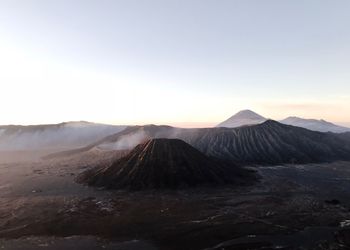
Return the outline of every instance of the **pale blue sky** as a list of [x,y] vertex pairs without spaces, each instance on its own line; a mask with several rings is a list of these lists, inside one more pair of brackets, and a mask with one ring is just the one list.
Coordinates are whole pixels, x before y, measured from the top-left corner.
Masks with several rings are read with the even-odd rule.
[[279,119],[291,115],[326,119],[336,122],[350,122],[350,1],[344,0],[289,0],[229,0],[150,0],[100,1],[0,0],[0,63],[1,111],[0,124],[11,123],[48,123],[69,120],[84,120],[114,123],[180,123],[184,122],[212,124],[221,121],[241,109],[252,109],[268,117]]

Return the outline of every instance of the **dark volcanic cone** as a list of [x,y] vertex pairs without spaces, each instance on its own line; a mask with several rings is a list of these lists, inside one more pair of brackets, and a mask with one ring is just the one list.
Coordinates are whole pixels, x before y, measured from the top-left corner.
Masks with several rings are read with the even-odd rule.
[[87,171],[78,176],[78,182],[85,183],[89,185],[99,186],[109,188],[145,189],[150,188],[172,188],[203,185],[215,185],[229,183],[234,183],[242,173],[242,171],[232,166],[228,166],[220,163],[208,157],[199,151],[183,141],[178,139],[153,139],[135,147],[128,155],[118,160],[108,167],[96,168]]

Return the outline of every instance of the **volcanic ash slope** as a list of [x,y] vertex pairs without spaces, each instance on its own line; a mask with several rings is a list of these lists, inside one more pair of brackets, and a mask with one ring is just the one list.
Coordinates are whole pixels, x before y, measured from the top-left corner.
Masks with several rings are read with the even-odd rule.
[[102,187],[119,189],[131,189],[135,190],[146,189],[173,188],[190,187],[202,185],[214,185],[238,183],[239,179],[246,175],[242,169],[221,163],[205,155],[193,147],[181,140],[177,139],[152,139],[135,147],[128,155],[116,161],[109,166],[96,168],[86,171],[79,175],[77,181],[85,184]]

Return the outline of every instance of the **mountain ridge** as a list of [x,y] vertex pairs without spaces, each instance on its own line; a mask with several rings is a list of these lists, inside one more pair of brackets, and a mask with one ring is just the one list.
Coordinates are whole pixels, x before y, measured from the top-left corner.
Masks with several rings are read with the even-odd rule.
[[82,121],[78,121],[76,122],[65,122],[57,124],[31,125],[4,125],[0,126],[0,150],[12,151],[25,150],[57,149],[66,148],[74,148],[94,142],[100,138],[120,131],[126,127],[124,126],[110,125],[105,124],[93,123]]
[[[315,131],[324,132],[342,133],[350,131],[350,128],[342,126],[326,121],[322,119],[319,120],[315,119],[310,119],[302,118],[294,116],[290,116],[282,120],[279,120],[279,122],[287,125],[291,125],[304,128]],[[249,126],[263,123],[268,119],[250,110],[243,110],[238,112],[226,120],[218,124],[216,127],[227,127],[232,128],[244,126]]]
[[310,130],[324,132],[342,133],[350,131],[350,128],[338,125],[335,124],[322,119],[318,120],[319,119],[310,119],[302,118],[294,116],[291,116],[279,121],[284,124],[296,126],[306,128]]
[[[282,124],[276,121],[268,120],[261,124],[236,128],[228,128],[222,127],[212,128],[190,129],[175,128],[168,126],[142,126],[130,127],[119,133],[107,137],[96,143],[88,145],[86,148],[81,148],[74,152],[68,151],[55,156],[63,156],[66,154],[83,152],[94,147],[100,147],[103,145],[119,145],[131,136],[138,139],[140,143],[145,140],[156,138],[174,138],[183,140],[200,151],[208,156],[242,164],[272,164],[324,162],[338,160],[350,160],[350,141],[343,138],[337,134],[317,132],[298,127]],[[142,135],[137,137],[134,135]]]

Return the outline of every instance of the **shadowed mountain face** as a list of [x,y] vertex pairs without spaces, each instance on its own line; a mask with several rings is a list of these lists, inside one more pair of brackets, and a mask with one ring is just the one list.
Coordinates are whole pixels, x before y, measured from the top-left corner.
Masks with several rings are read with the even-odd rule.
[[197,135],[187,136],[187,140],[190,144],[199,149],[206,154],[223,159],[228,159],[243,163],[271,164],[292,163],[301,163],[324,162],[338,160],[346,160],[350,159],[350,143],[340,138],[336,134],[316,132],[297,127],[285,125],[269,120],[262,124],[253,126],[244,127],[233,129],[223,128],[199,130]]
[[248,125],[253,125],[262,123],[268,120],[264,117],[250,110],[242,110],[228,119],[221,123],[216,126],[217,127],[224,127],[233,128]]
[[121,132],[103,139],[98,142],[74,151],[63,152],[57,155],[65,156],[71,154],[84,152],[95,147],[100,148],[112,148],[120,149],[121,145],[126,147],[125,142],[130,143],[127,138],[131,138],[135,145],[151,138],[177,138],[185,141],[206,155],[225,160],[237,162],[243,164],[272,164],[295,163],[302,163],[325,162],[339,160],[350,160],[350,141],[337,134],[316,132],[301,128],[282,124],[269,120],[261,124],[237,128],[216,128],[194,129],[183,129],[166,126],[157,126],[153,125],[130,127]]
[[343,140],[345,140],[349,142],[350,142],[350,132],[344,132],[346,133],[342,133],[338,134],[338,137]]
[[86,171],[78,177],[78,181],[90,185],[101,186],[111,188],[145,189],[150,188],[173,188],[203,185],[216,185],[228,183],[234,183],[240,175],[238,169],[221,163],[208,157],[196,149],[181,140],[175,139],[153,139],[135,147],[128,155],[114,162],[111,166],[101,167]]

